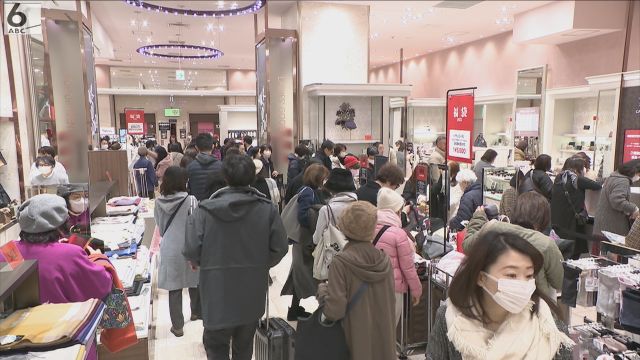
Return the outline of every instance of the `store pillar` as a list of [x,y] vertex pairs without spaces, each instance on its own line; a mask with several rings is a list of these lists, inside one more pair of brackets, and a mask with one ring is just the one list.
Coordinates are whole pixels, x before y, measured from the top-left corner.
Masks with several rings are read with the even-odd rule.
[[298,140],[297,131],[297,121],[295,121],[297,88],[297,65],[298,43],[297,32],[293,30],[267,29],[260,37],[256,46],[257,85],[256,89],[257,101],[257,136],[259,145],[270,144],[273,148],[272,157],[276,171],[281,174],[286,174],[288,164],[287,155],[293,151]]

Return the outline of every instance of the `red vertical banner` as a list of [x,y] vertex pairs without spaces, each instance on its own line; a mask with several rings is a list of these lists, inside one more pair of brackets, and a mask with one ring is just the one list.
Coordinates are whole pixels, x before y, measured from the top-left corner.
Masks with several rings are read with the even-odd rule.
[[623,162],[627,162],[636,159],[640,159],[640,129],[630,129],[625,131],[624,141],[623,148]]
[[144,109],[125,109],[125,116],[127,127],[128,134],[133,135],[144,135],[145,133]]
[[472,145],[473,141],[472,137],[474,122],[474,97],[473,93],[456,95],[449,95],[448,99],[447,118],[447,144],[448,150],[446,159],[465,163],[472,163]]

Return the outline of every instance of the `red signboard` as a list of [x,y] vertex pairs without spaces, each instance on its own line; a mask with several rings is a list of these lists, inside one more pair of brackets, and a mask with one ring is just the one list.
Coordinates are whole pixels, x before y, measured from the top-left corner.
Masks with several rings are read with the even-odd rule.
[[133,135],[144,135],[145,131],[144,110],[142,109],[125,109],[125,115],[127,127],[128,134]]
[[449,95],[447,113],[447,146],[448,150],[447,155],[447,160],[451,160],[466,163],[472,163],[472,138],[474,122],[474,95],[472,94]]
[[625,131],[623,150],[623,162],[625,162],[636,159],[640,159],[640,129],[631,129]]

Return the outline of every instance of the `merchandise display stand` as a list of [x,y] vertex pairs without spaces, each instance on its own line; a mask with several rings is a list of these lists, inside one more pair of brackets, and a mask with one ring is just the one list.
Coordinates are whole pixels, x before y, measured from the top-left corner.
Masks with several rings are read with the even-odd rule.
[[[110,258],[120,279],[127,290],[138,342],[134,345],[116,353],[110,353],[101,343],[98,347],[99,359],[104,360],[149,359],[152,351],[149,341],[155,337],[155,327],[151,325],[158,311],[154,307],[157,296],[157,257],[150,252],[144,241],[148,233],[152,235],[155,225],[147,220],[153,220],[153,201],[144,198],[138,205],[134,214],[97,218],[93,219],[92,230],[104,233],[112,233],[111,247],[120,245],[120,250],[116,251],[118,255]],[[123,249],[124,243],[130,244]]]
[[483,197],[483,204],[494,204],[499,207],[504,191],[510,187],[510,181],[516,173],[516,169],[513,167],[497,167],[495,168],[484,168],[482,181]]

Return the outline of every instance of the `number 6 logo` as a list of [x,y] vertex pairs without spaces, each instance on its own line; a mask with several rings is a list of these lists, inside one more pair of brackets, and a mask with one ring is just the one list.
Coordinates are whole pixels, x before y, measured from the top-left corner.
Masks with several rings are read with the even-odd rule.
[[[7,17],[7,21],[11,26],[16,27],[20,27],[24,26],[27,22],[27,18],[26,14],[18,10],[20,3],[15,3],[9,13]],[[14,21],[15,17],[19,17],[19,21],[17,22]]]
[[35,34],[41,34],[42,30],[41,21],[41,3],[27,2],[5,1],[6,9],[9,11],[5,13],[4,32],[6,34],[16,34],[20,35]]

